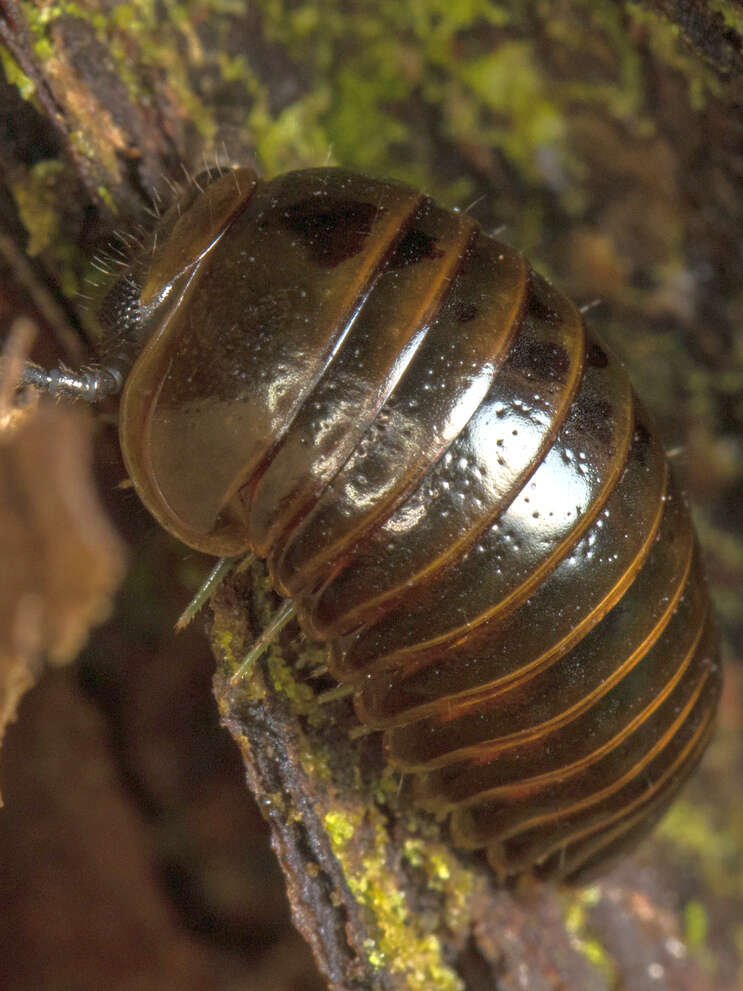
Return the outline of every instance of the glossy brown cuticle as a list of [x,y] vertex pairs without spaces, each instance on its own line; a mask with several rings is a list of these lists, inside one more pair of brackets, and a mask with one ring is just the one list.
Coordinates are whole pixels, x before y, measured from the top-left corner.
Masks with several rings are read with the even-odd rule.
[[452,815],[453,839],[464,848],[485,849],[496,873],[582,881],[634,845],[657,820],[697,763],[711,732],[721,680],[708,599],[690,520],[654,428],[623,369],[569,300],[534,272],[519,253],[489,237],[468,216],[441,208],[410,187],[337,169],[313,169],[260,182],[248,169],[218,177],[166,221],[153,263],[134,266],[105,319],[115,334],[116,314],[141,351],[124,386],[120,436],[131,477],[144,502],[166,528],[190,546],[219,555],[252,551],[266,559],[275,590],[293,599],[304,632],[327,645],[330,671],[353,688],[360,720],[383,731],[390,760],[414,774],[419,802]]

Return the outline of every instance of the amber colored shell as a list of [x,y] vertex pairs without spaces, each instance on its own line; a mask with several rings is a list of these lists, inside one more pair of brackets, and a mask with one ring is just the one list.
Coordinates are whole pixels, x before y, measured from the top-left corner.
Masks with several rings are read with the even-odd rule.
[[391,760],[415,774],[419,801],[452,814],[452,835],[460,847],[484,850],[502,878],[527,873],[581,881],[639,839],[660,816],[698,761],[711,733],[721,680],[707,595],[690,520],[653,427],[618,361],[588,328],[574,304],[535,273],[521,254],[489,237],[467,216],[441,208],[409,187],[333,169],[315,169],[259,183],[248,172],[230,195],[227,178],[193,225],[196,248],[189,253],[182,225],[177,252],[162,245],[146,294],[167,301],[126,384],[121,417],[122,444],[132,477],[146,504],[168,529],[192,547],[223,555],[250,549],[266,560],[277,592],[294,600],[304,631],[327,644],[331,673],[354,687],[361,721],[383,731]]

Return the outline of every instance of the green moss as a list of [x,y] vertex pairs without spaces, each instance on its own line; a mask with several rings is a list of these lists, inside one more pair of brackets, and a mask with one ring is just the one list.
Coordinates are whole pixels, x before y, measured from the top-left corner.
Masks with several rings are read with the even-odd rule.
[[117,211],[114,199],[109,189],[103,185],[99,185],[96,190],[98,195],[112,213],[116,213]]
[[[456,180],[449,189],[435,188],[423,155],[411,155],[409,147],[410,125],[395,112],[404,102],[419,88],[427,83],[421,72],[432,64],[427,52],[419,47],[425,43],[445,47],[444,36],[472,13],[472,8],[492,9],[492,3],[466,4],[469,13],[455,3],[450,18],[444,14],[445,4],[438,13],[429,9],[427,4],[403,5],[388,0],[373,8],[355,7],[351,18],[332,2],[297,4],[290,10],[276,0],[262,0],[261,4],[267,36],[283,45],[314,77],[312,102],[302,101],[302,123],[307,134],[308,120],[315,163],[331,160],[372,173],[400,178],[426,189],[453,205],[468,196],[468,183]],[[261,151],[272,159],[267,171],[274,171],[276,138],[261,139]],[[437,41],[425,32],[436,19]],[[308,150],[306,145],[298,149],[303,158]],[[258,118],[259,132],[263,133],[264,126]],[[282,121],[282,131],[287,132],[288,124]]]
[[692,50],[685,40],[680,26],[657,12],[649,10],[639,3],[629,3],[626,8],[634,24],[645,30],[652,53],[661,61],[680,73],[687,81],[690,108],[695,111],[703,110],[709,97],[719,95],[722,86],[720,81],[710,66]]
[[[702,509],[695,508],[693,513],[695,525],[704,547],[713,549],[714,557],[722,571],[734,576],[743,576],[743,541],[739,534],[712,524]],[[716,610],[723,619],[733,628],[740,615],[740,587],[733,577],[729,585],[717,585],[711,588],[711,592]]]
[[68,163],[57,158],[37,162],[23,173],[16,173],[9,183],[20,219],[28,235],[26,250],[30,256],[43,256],[45,264],[54,275],[64,294],[73,299],[80,290],[80,273],[85,264],[85,259],[81,258],[79,247],[60,226],[61,219],[60,198],[68,187],[66,179]]
[[707,5],[709,9],[721,15],[725,25],[735,31],[738,35],[743,36],[743,12],[738,5],[730,0],[707,0]]
[[[254,71],[247,57],[241,54],[229,55],[222,51],[217,54],[220,75],[223,81],[240,85],[249,97],[245,102],[244,128],[254,142],[259,159],[266,174],[273,175],[290,169],[313,165],[329,159],[329,143],[325,129],[318,123],[321,112],[326,108],[329,99],[328,88],[318,87],[311,93],[299,98],[277,116],[270,110],[271,96],[268,85],[263,84]],[[229,4],[220,3],[219,8],[228,10]]]
[[563,155],[566,126],[562,111],[550,94],[551,87],[548,79],[543,76],[534,58],[531,44],[527,41],[504,42],[495,50],[481,57],[470,60],[460,68],[459,76],[481,104],[490,108],[503,121],[487,128],[485,139],[491,139],[521,168],[525,175],[536,178],[537,158],[540,149],[554,147]]
[[105,30],[108,19],[100,10],[89,8],[72,0],[54,0],[54,2],[42,5],[26,3],[23,6],[27,26],[34,40],[34,51],[39,60],[44,61],[55,56],[54,49],[49,36],[49,27],[62,17],[77,18],[90,24],[99,32]]
[[717,973],[719,964],[715,954],[708,945],[709,925],[709,919],[706,907],[699,900],[693,899],[684,905],[683,914],[684,939],[689,949],[704,969],[710,973]]
[[[271,173],[296,162],[333,160],[370,172],[406,179],[451,205],[467,203],[473,191],[466,175],[443,186],[432,179],[435,168],[427,162],[428,147],[420,141],[412,150],[410,121],[396,109],[416,101],[432,109],[432,121],[458,146],[485,160],[500,152],[527,183],[552,189],[569,215],[579,214],[586,206],[584,163],[575,153],[573,128],[584,111],[605,113],[640,138],[652,135],[652,119],[644,114],[645,76],[633,33],[641,25],[657,58],[673,65],[688,80],[690,105],[697,109],[716,85],[712,72],[687,48],[674,25],[632,3],[627,9],[609,0],[577,0],[561,7],[481,0],[400,4],[394,0],[354,6],[352,17],[330,0],[285,4],[277,0],[258,0],[268,37],[282,44],[313,76],[313,98],[283,112],[281,121],[270,122],[265,96],[253,85],[256,102],[249,121]],[[532,207],[533,216],[519,220],[519,233],[527,243],[540,242],[543,224],[538,208]],[[554,65],[534,48],[545,33],[551,38]],[[588,57],[596,64],[593,73],[583,71]],[[571,79],[571,62],[579,66]]]
[[117,4],[111,12],[110,18],[112,23],[123,30],[133,34],[139,33],[144,25],[151,25],[155,19],[156,13],[155,4],[145,0],[138,0],[138,2],[124,3]]
[[16,86],[21,96],[25,100],[29,100],[34,96],[36,87],[32,80],[25,74],[8,50],[0,45],[0,60],[5,78],[9,84]]
[[261,163],[270,176],[299,167],[314,165],[320,162],[330,163],[332,151],[324,129],[317,124],[318,110],[325,102],[325,95],[321,90],[310,96],[297,101],[273,118],[268,112],[267,93],[263,93],[253,106],[247,122],[247,130],[254,138]]
[[700,853],[704,853],[708,850],[715,835],[714,825],[709,820],[706,811],[691,803],[681,799],[675,802],[659,827],[659,832],[683,848]]
[[[350,61],[340,68],[334,80],[333,99],[324,121],[335,155],[342,163],[352,159],[357,167],[369,171],[377,171],[390,157],[390,150],[394,145],[403,143],[406,137],[405,123],[388,111],[392,103],[407,98],[409,86],[395,72],[395,59],[385,65],[380,52],[370,51],[362,65]],[[375,70],[372,76],[368,75],[369,65],[367,59],[373,63]]]
[[63,179],[67,165],[61,161],[51,159],[37,163],[26,171],[21,178],[9,183],[20,219],[29,235],[26,250],[30,256],[43,255],[45,262],[53,272],[64,293],[69,297],[74,297],[79,291],[79,273],[82,262],[77,245],[71,241],[60,227],[59,182]]
[[[687,858],[692,858],[705,877],[710,889],[719,895],[740,898],[743,891],[743,865],[740,858],[740,837],[743,831],[743,808],[739,807],[728,812],[724,829],[711,819],[711,811],[701,804],[682,798],[675,802],[659,826],[659,834],[677,845],[680,854]],[[716,760],[715,751],[723,744],[718,735],[706,759]]]
[[60,236],[56,186],[57,178],[64,169],[63,163],[55,159],[38,163],[27,171],[22,182],[15,183],[12,188],[14,197],[21,220],[29,235],[27,253],[32,256],[38,255],[59,240]]
[[708,918],[706,910],[703,904],[696,900],[690,900],[684,907],[684,937],[689,948],[696,951],[706,946],[708,931]]
[[[464,175],[435,183],[425,144],[410,148],[411,122],[396,109],[416,100],[435,110],[437,124],[459,148],[481,149],[484,157],[500,152],[529,184],[552,187],[569,215],[585,209],[583,165],[573,151],[572,131],[576,107],[599,107],[640,134],[649,124],[642,114],[644,91],[642,66],[630,33],[641,25],[656,56],[679,70],[688,81],[690,106],[698,109],[715,86],[714,74],[685,46],[676,26],[634,2],[626,8],[606,0],[577,0],[563,7],[524,5],[513,0],[431,0],[406,4],[391,0],[355,5],[350,12],[330,0],[299,0],[289,6],[280,0],[257,0],[268,39],[280,43],[310,75],[309,90],[274,117],[267,90],[244,56],[219,55],[221,79],[239,84],[247,94],[244,124],[268,173],[331,160],[377,174],[388,174],[424,188],[449,205],[465,205],[472,197],[472,181]],[[209,146],[215,135],[214,117],[195,93],[187,68],[205,58],[194,24],[205,17],[202,7],[174,1],[165,5],[166,28],[153,0],[128,0],[104,17],[76,0],[57,0],[40,8],[29,5],[27,14],[40,58],[53,57],[48,28],[61,16],[74,16],[90,24],[112,54],[116,72],[135,102],[147,98],[140,85],[155,67]],[[518,240],[539,244],[543,227],[541,211],[533,202],[519,217]],[[243,10],[235,0],[215,0],[209,16],[217,37],[230,28],[232,14]],[[534,49],[541,32],[550,36],[560,69],[557,73]],[[598,67],[589,83],[583,70],[570,79],[571,53],[579,61],[587,52]],[[731,5],[720,0],[715,5],[730,25],[737,20]],[[117,168],[95,145],[82,153],[102,159],[106,171]],[[111,198],[103,185],[99,193],[110,208]],[[490,40],[478,45],[480,33]]]
[[[203,60],[203,52],[193,29],[188,4],[169,2],[161,8],[148,0],[138,0],[125,6],[113,22],[117,27],[117,33],[109,40],[109,47],[116,57],[117,71],[127,86],[133,101],[147,100],[147,94],[142,88],[142,79],[150,79],[149,68],[166,77],[169,90],[183,109],[184,115],[195,126],[207,145],[213,140],[217,127],[212,113],[194,90],[188,69],[190,62],[197,64]],[[139,62],[134,71],[130,67],[131,38],[135,41],[139,55]],[[163,23],[162,11],[166,14],[167,24]]]

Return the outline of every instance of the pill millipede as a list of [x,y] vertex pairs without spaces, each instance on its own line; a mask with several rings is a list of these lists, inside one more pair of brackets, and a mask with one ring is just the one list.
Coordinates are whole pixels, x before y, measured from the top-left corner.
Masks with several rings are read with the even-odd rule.
[[309,637],[326,645],[329,672],[352,691],[360,722],[382,732],[389,761],[413,775],[416,801],[451,818],[452,839],[461,849],[484,850],[499,878],[536,877],[582,883],[636,844],[658,820],[699,761],[712,732],[721,683],[717,640],[694,530],[657,432],[621,365],[569,299],[535,272],[520,253],[486,234],[467,214],[443,208],[409,186],[334,168],[300,170],[264,182],[250,169],[208,170],[158,221],[152,243],[128,262],[100,309],[105,342],[100,366],[78,373],[29,370],[27,381],[49,391],[95,399],[121,390],[120,439],[127,468],[140,499],[167,530],[192,548],[222,557],[250,552],[265,560],[273,587]]

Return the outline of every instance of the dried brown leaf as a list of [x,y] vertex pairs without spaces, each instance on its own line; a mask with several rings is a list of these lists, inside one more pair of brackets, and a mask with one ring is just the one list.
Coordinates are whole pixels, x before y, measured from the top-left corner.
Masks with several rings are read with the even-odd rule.
[[107,617],[124,568],[123,546],[98,503],[91,467],[92,446],[91,419],[86,409],[44,400],[22,410],[10,410],[0,426],[0,736],[15,713],[20,699],[37,678],[45,656],[52,664],[63,664],[74,658],[86,640],[91,627]]

